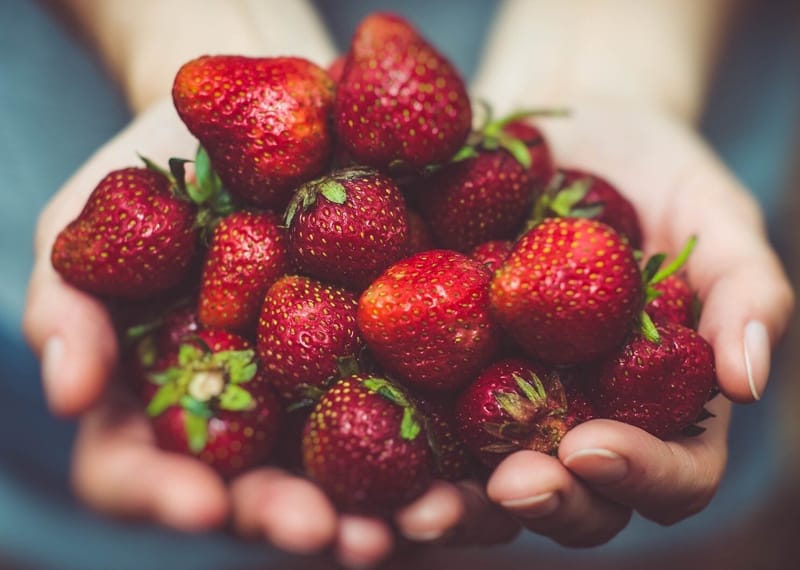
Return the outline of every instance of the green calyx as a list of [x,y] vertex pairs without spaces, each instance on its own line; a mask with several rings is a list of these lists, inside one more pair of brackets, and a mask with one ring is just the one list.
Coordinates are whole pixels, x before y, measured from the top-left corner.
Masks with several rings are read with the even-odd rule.
[[385,378],[375,377],[370,377],[362,380],[362,385],[371,391],[388,400],[403,409],[403,414],[400,429],[400,434],[402,438],[408,441],[412,441],[416,439],[423,430],[424,419],[403,390],[396,384]]
[[304,184],[296,190],[284,213],[284,226],[289,227],[299,212],[309,211],[318,201],[320,195],[324,197],[328,202],[339,205],[345,204],[347,200],[347,191],[345,183],[378,174],[375,170],[364,167],[350,167],[338,170],[330,174]]
[[597,218],[602,212],[605,204],[600,201],[587,204],[580,204],[586,197],[591,187],[592,181],[589,177],[579,179],[568,185],[564,185],[565,174],[558,170],[548,183],[543,192],[536,199],[530,214],[524,225],[523,234],[550,217],[591,218]]

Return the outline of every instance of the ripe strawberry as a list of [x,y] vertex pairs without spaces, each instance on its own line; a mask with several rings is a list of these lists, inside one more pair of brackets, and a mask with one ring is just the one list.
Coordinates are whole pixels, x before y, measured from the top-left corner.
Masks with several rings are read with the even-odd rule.
[[664,439],[675,436],[699,420],[716,382],[713,348],[710,344],[691,329],[677,324],[656,325],[660,341],[653,342],[640,333],[632,336],[625,345],[602,364],[593,393],[594,404],[601,416],[634,425]]
[[506,240],[495,240],[482,243],[476,246],[470,253],[470,257],[476,261],[482,263],[493,273],[502,266],[511,253],[514,247],[514,243]]
[[340,360],[358,356],[364,344],[356,327],[357,302],[353,294],[345,290],[301,276],[284,276],[271,286],[265,296],[258,325],[257,351],[264,370],[272,384],[287,401],[299,402],[321,391],[338,378]]
[[426,223],[418,213],[412,210],[408,210],[408,237],[406,247],[406,255],[412,255],[423,251],[427,251],[435,248],[434,242],[429,228]]
[[512,136],[505,130],[516,115],[488,124],[472,144],[463,150],[463,158],[445,165],[427,179],[419,197],[421,213],[431,228],[437,242],[446,248],[466,252],[483,242],[492,240],[511,239],[517,236],[537,194],[541,192],[553,171],[550,153],[544,139],[537,129],[519,121],[516,131],[527,138],[521,139]]
[[377,167],[399,166],[412,170],[419,170],[430,164],[445,162],[463,145],[471,126],[471,106],[464,83],[456,69],[407,22],[398,16],[386,13],[375,13],[364,19],[355,31],[337,91],[334,109],[334,122],[340,141],[357,161]]
[[415,402],[424,417],[429,440],[434,458],[434,476],[438,479],[443,479],[449,481],[458,481],[469,477],[472,469],[472,462],[468,450],[458,433],[452,401],[444,398],[427,395],[423,397],[415,397]]
[[222,219],[214,228],[209,249],[205,261],[199,298],[199,319],[208,328],[226,328],[232,330],[246,330],[256,323],[265,291],[281,276],[289,270],[289,259],[284,229],[280,227],[280,218],[272,212],[257,213],[241,210]]
[[412,387],[435,391],[455,391],[474,377],[493,355],[499,343],[499,331],[489,316],[488,297],[489,272],[484,266],[458,253],[445,250],[432,250],[414,255],[395,264],[374,281],[359,299],[358,325],[375,359],[389,372]]
[[305,471],[330,497],[336,505],[345,511],[386,514],[416,498],[427,488],[432,479],[432,457],[422,420],[403,389],[384,378],[365,375],[354,375],[340,380],[318,401],[305,427],[302,447]]
[[51,262],[56,271],[73,286],[96,295],[126,298],[144,298],[173,287],[181,280],[189,267],[196,250],[196,237],[194,229],[195,209],[192,204],[177,197],[172,193],[169,179],[160,173],[144,168],[127,168],[111,172],[95,187],[79,216],[59,233],[51,251]]
[[372,169],[360,168],[350,168],[335,171],[324,177],[305,184],[296,193],[286,211],[290,254],[299,271],[321,280],[360,291],[390,265],[405,255],[408,236],[408,219],[404,199],[396,185],[390,178]]
[[671,322],[691,328],[696,328],[694,309],[695,305],[694,295],[687,282],[678,275],[671,275],[653,286],[659,294],[647,304],[645,309],[654,323],[666,323]]
[[630,246],[627,241],[608,226],[597,221],[578,218],[547,219],[524,235],[501,268],[495,272],[490,291],[491,306],[496,319],[529,356],[553,364],[574,364],[593,360],[616,348],[630,331],[643,303],[642,277]]
[[231,477],[263,461],[269,454],[276,436],[281,414],[280,404],[255,360],[254,352],[245,338],[220,330],[199,330],[193,338],[182,343],[178,350],[165,357],[147,376],[150,381],[160,386],[148,403],[147,408],[159,445],[166,450],[195,455],[226,477]]
[[323,69],[305,59],[289,57],[258,58],[219,55],[199,57],[183,65],[175,77],[172,92],[174,104],[181,118],[206,149],[217,172],[228,190],[243,200],[267,208],[283,208],[298,185],[320,174],[328,161],[331,149],[331,136],[329,120],[334,94],[334,83]]
[[516,359],[508,359],[497,362],[485,369],[477,378],[459,397],[456,403],[456,420],[461,437],[475,456],[488,467],[494,467],[508,455],[518,450],[529,449],[549,454],[555,452],[564,434],[578,422],[568,414],[566,394],[557,374],[540,365]]

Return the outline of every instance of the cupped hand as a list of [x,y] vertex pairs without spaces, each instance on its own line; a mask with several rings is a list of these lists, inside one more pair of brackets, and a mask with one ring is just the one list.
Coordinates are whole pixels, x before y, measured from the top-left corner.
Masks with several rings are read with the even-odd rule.
[[567,545],[588,546],[607,542],[626,526],[633,510],[658,523],[672,524],[703,509],[713,496],[725,469],[731,402],[747,403],[759,399],[766,388],[772,348],[784,332],[795,299],[779,260],[767,240],[764,221],[756,201],[733,177],[691,126],[657,109],[606,101],[577,104],[568,118],[547,120],[542,125],[553,147],[556,164],[597,173],[617,186],[634,204],[640,214],[647,254],[662,251],[675,256],[693,234],[699,241],[685,269],[704,306],[698,332],[713,345],[721,393],[707,406],[717,416],[702,423],[707,430],[699,436],[662,441],[637,428],[608,420],[591,420],[566,434],[556,458],[530,452],[517,452],[500,465],[488,483],[488,496],[518,517],[527,528]]

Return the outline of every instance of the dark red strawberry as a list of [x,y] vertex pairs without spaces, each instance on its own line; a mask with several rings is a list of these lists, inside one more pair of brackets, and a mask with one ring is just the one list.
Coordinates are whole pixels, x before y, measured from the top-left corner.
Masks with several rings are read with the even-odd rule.
[[511,253],[514,247],[514,243],[506,240],[496,240],[478,244],[470,254],[471,258],[485,265],[492,273],[501,267]]
[[398,167],[415,170],[448,160],[464,143],[471,127],[471,106],[464,82],[455,68],[406,21],[394,14],[376,13],[364,19],[355,31],[336,94],[334,122],[340,141],[357,161],[377,167]]
[[695,299],[694,294],[686,281],[678,275],[671,275],[652,287],[660,294],[650,301],[645,308],[651,319],[656,323],[666,323],[671,322],[691,328],[696,328],[695,309]]
[[183,65],[176,75],[172,91],[173,101],[180,117],[207,150],[213,164],[228,191],[247,202],[271,209],[283,208],[298,185],[320,174],[327,164],[331,149],[330,115],[334,96],[334,84],[325,71],[307,60],[292,57],[254,58],[239,56],[216,55],[197,58]]
[[639,427],[658,437],[666,439],[677,435],[698,421],[716,383],[716,376],[713,350],[710,344],[691,329],[677,324],[669,323],[656,326],[660,341],[653,342],[640,333],[632,336],[625,345],[602,365],[593,393],[594,403],[601,416],[620,421]]
[[342,359],[358,357],[364,345],[356,326],[357,302],[353,294],[345,290],[301,276],[285,276],[274,283],[268,290],[264,299],[258,326],[257,350],[261,363],[271,383],[287,401],[298,402],[320,394],[332,382],[339,378],[339,368]]
[[508,455],[516,451],[527,449],[549,454],[555,452],[564,434],[578,422],[568,414],[565,392],[557,374],[541,365],[515,359],[507,359],[487,367],[468,388],[460,395],[456,403],[456,420],[460,435],[473,454],[488,467],[494,467]]
[[631,330],[643,306],[643,292],[642,277],[632,250],[628,242],[608,226],[597,221],[578,218],[546,219],[522,237],[507,260],[495,273],[491,285],[491,306],[496,319],[529,356],[553,364],[572,364],[591,361],[613,350],[620,345]]
[[256,361],[254,352],[245,338],[220,330],[198,330],[195,336],[181,344],[178,350],[161,360],[148,375],[149,381],[159,386],[147,405],[158,443],[163,449],[194,455],[211,466],[225,477],[231,477],[265,460],[273,447],[282,411],[278,401]]
[[408,237],[408,216],[403,196],[392,179],[374,170],[366,168],[349,168],[335,171],[324,177],[305,184],[296,193],[286,211],[290,253],[298,270],[318,279],[360,291],[391,264],[405,256]]
[[469,452],[458,433],[452,399],[426,395],[422,397],[415,397],[415,403],[425,419],[429,440],[434,457],[434,477],[450,481],[456,481],[468,478],[471,473],[473,465]]
[[426,223],[418,213],[408,209],[408,237],[406,249],[406,255],[412,255],[424,251],[434,249],[435,245],[429,229]]
[[277,279],[289,270],[289,260],[285,231],[280,225],[280,218],[272,212],[257,213],[241,210],[222,219],[214,229],[204,267],[199,298],[199,319],[206,327],[236,330],[247,330],[254,326],[257,320],[265,292]]
[[144,168],[127,168],[109,173],[92,192],[81,213],[57,237],[51,252],[51,261],[56,271],[73,286],[96,295],[130,298],[143,298],[168,289],[180,282],[190,265],[196,249],[195,220],[195,208],[190,202],[180,199],[172,192],[170,180],[160,173]]
[[345,511],[378,514],[387,514],[412,500],[424,492],[432,480],[432,456],[422,420],[405,392],[385,378],[365,375],[354,375],[338,381],[319,401],[311,414],[305,427],[303,441],[303,461],[306,473],[326,492],[337,506]]
[[392,374],[409,385],[423,390],[454,391],[466,384],[486,365],[498,347],[499,331],[489,316],[488,298],[489,270],[462,254],[445,250],[432,250],[414,255],[395,264],[371,284],[359,299],[358,325],[375,359]]

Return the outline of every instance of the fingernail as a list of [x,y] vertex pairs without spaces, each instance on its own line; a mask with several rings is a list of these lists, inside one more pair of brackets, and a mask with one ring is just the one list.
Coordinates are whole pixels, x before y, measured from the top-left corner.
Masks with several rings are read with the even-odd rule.
[[557,494],[553,492],[549,492],[533,496],[515,499],[511,499],[501,502],[502,506],[513,511],[515,515],[527,518],[541,518],[552,514],[559,506],[560,500]]
[[575,452],[564,460],[564,465],[584,479],[596,484],[609,484],[618,482],[625,478],[628,472],[628,463],[623,457],[613,451],[597,448],[591,448]]
[[759,321],[750,321],[744,328],[744,356],[750,391],[755,401],[759,400],[766,386],[770,363],[770,345],[768,332],[764,324]]
[[416,531],[405,529],[402,532],[407,539],[417,542],[427,542],[439,539],[443,536],[445,531],[437,529],[425,531]]
[[52,400],[55,394],[58,374],[63,363],[65,348],[63,339],[59,336],[53,336],[48,339],[45,344],[42,353],[42,375],[45,392],[49,400]]

